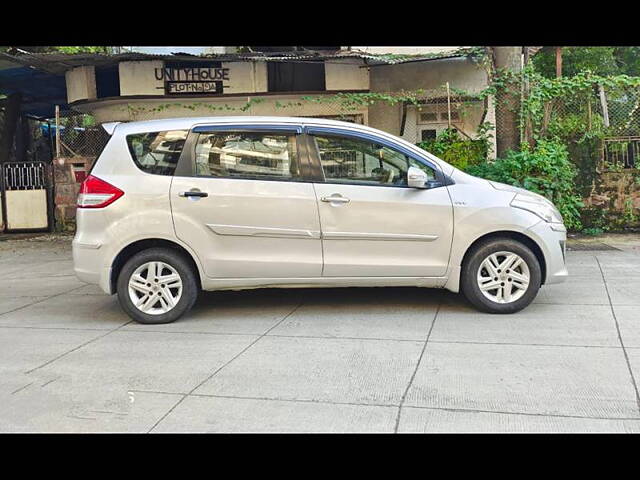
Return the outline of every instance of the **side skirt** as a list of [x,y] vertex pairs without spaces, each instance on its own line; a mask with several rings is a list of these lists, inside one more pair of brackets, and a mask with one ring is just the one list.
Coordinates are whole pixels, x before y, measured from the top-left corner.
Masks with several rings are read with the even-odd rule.
[[447,277],[322,277],[300,278],[225,278],[215,279],[207,277],[203,279],[203,290],[237,290],[259,288],[314,288],[349,287],[408,286],[435,288],[443,288],[447,282]]

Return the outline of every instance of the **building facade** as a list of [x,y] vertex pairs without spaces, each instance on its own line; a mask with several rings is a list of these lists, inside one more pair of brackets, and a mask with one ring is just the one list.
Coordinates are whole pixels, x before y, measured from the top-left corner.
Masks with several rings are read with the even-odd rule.
[[[451,125],[470,137],[474,136],[479,123],[492,120],[492,106],[487,102],[471,103],[465,100],[463,108],[459,95],[447,95],[446,85],[454,92],[461,90],[474,94],[487,86],[487,72],[478,62],[456,49],[408,55],[396,54],[365,53],[353,50],[311,55],[294,52],[284,55],[211,54],[206,57],[167,56],[138,54],[134,60],[125,57],[108,65],[81,65],[68,69],[65,73],[68,106],[74,110],[93,115],[98,123],[189,116],[244,115],[278,115],[335,118],[361,123],[401,136],[414,143],[434,136]],[[382,101],[344,106],[344,94],[364,93],[399,94],[425,90],[423,101],[418,105],[405,102],[393,103]]]

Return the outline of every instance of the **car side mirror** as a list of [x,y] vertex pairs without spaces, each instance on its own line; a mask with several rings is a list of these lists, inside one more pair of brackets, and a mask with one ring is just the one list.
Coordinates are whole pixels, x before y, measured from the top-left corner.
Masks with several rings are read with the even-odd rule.
[[412,166],[408,168],[407,175],[407,183],[409,187],[414,188],[422,188],[420,189],[428,188],[427,183],[429,179],[426,173],[422,170],[416,167]]

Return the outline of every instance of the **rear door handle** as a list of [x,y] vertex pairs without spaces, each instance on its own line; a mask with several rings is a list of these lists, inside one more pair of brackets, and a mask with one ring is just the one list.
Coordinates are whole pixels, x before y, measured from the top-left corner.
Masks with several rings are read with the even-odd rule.
[[321,201],[323,202],[332,203],[345,203],[345,204],[350,202],[350,199],[342,196],[339,194],[333,194],[333,195],[326,197],[321,197]]
[[208,197],[208,193],[207,192],[197,191],[183,191],[185,192],[180,192],[177,194],[181,197]]

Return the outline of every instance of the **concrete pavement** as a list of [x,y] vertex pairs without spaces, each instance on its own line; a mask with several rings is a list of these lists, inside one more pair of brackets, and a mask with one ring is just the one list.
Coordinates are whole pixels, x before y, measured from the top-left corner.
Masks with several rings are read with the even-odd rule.
[[640,378],[640,251],[635,243],[618,239],[617,251],[568,251],[570,278],[566,284],[543,287],[536,301],[522,312],[506,317],[475,312],[460,296],[441,291],[405,288],[266,290],[203,293],[192,312],[174,324],[150,326],[131,323],[115,299],[77,280],[72,273],[69,236],[0,241],[0,431],[8,432],[640,432],[640,402],[636,383]]

